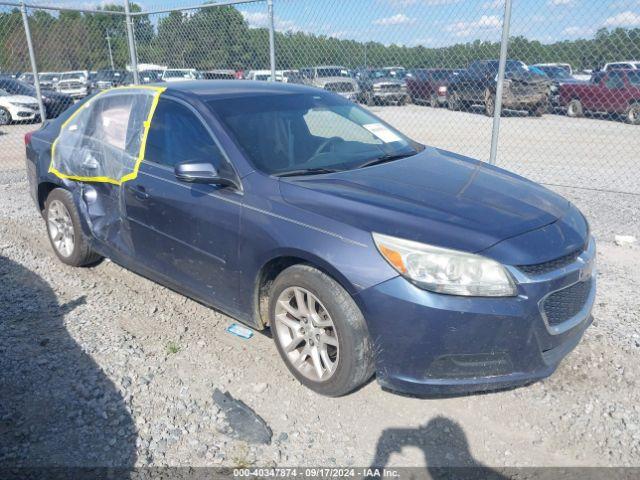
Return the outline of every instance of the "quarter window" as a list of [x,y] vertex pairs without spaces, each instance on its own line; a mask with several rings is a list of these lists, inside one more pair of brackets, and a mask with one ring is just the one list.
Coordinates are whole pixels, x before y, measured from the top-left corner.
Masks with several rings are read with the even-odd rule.
[[146,144],[145,159],[152,162],[171,167],[178,163],[187,162],[205,162],[213,164],[216,168],[221,169],[223,157],[221,152],[213,139],[198,117],[187,107],[175,101],[161,98],[154,114],[151,124]]

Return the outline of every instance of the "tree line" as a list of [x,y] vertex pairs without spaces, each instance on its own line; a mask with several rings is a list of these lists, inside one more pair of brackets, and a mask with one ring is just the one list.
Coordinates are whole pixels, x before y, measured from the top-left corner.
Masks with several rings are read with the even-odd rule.
[[[177,68],[184,67],[203,69],[229,68],[239,70],[269,68],[269,45],[267,28],[251,28],[240,12],[231,5],[158,15],[157,19],[149,15],[134,16],[135,36],[139,62],[154,63]],[[401,65],[408,68],[431,67],[463,68],[473,60],[499,57],[500,43],[479,40],[442,47],[387,45],[375,41],[363,42],[297,31],[293,32],[276,32],[277,69],[286,69],[325,64],[337,64],[351,67]],[[66,11],[53,14],[42,10],[31,10],[28,15],[39,71],[59,71],[79,69],[97,70],[110,68],[109,43],[115,68],[122,69],[130,63],[124,16],[105,13],[85,13]],[[627,29],[618,28],[613,30],[601,29],[591,38],[544,43],[519,36],[510,38],[509,57],[529,63],[548,62],[570,63],[575,69],[595,69],[607,62],[628,59],[640,59],[640,28]],[[15,9],[0,12],[0,71],[30,71],[27,46],[20,12]],[[101,8],[108,11],[124,11],[121,5],[105,5]],[[131,11],[140,12],[141,6],[134,4]]]

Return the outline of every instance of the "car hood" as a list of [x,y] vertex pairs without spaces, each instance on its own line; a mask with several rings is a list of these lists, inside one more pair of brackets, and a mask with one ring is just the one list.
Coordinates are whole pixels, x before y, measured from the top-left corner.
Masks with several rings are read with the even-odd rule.
[[23,95],[8,95],[1,98],[4,100],[10,102],[22,103],[33,104],[37,103],[37,99],[35,97]]
[[325,77],[317,78],[314,82],[317,86],[322,87],[329,83],[335,83],[340,82],[351,83],[356,84],[355,80],[349,77],[335,76],[337,77]]
[[428,147],[417,155],[371,167],[311,177],[288,177],[280,179],[280,190],[285,202],[365,231],[382,233],[439,246],[473,252],[482,251],[502,241],[556,222],[572,208],[567,200],[539,185],[496,167],[452,153]]

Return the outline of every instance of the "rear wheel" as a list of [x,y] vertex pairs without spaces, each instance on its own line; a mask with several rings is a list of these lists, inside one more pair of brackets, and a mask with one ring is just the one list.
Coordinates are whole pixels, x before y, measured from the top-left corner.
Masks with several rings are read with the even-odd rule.
[[97,262],[101,257],[91,250],[88,240],[82,231],[79,216],[70,191],[58,188],[50,192],[45,203],[45,217],[49,239],[56,255],[63,263],[73,266],[85,266]]
[[430,106],[433,108],[438,108],[439,106],[439,104],[437,96],[435,94],[431,94],[430,99]]
[[4,107],[0,107],[0,125],[7,125],[11,123],[12,119],[10,112],[5,108]]
[[461,109],[462,105],[459,95],[457,92],[453,92],[449,95],[448,102],[448,108],[451,110],[456,111]]
[[491,93],[487,93],[485,96],[485,114],[490,117],[493,117],[495,112],[495,95]]
[[577,99],[572,99],[567,106],[567,116],[574,118],[584,116],[584,110],[581,101]]
[[627,123],[634,125],[640,125],[640,103],[637,102],[630,105],[627,109],[625,113],[625,119]]
[[269,308],[273,337],[280,355],[291,372],[303,385],[323,395],[336,396],[347,394],[367,381],[373,373],[373,354],[364,318],[350,295],[331,277],[308,265],[294,265],[281,273],[275,280],[270,293]]

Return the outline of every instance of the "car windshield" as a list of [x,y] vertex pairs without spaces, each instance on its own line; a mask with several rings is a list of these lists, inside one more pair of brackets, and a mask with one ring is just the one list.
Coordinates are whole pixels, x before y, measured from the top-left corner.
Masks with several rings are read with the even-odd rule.
[[6,91],[10,94],[15,95],[24,95],[31,96],[35,95],[35,88],[23,82],[17,80],[9,79],[0,79],[0,87]]
[[338,76],[348,77],[349,75],[347,68],[337,67],[327,67],[325,68],[318,68],[316,71],[318,77],[340,77]]
[[51,81],[55,80],[58,76],[57,74],[49,73],[44,73],[40,75],[40,80],[47,81]]
[[334,95],[319,93],[304,93],[300,94],[235,97],[209,101],[209,105],[236,140],[238,144],[258,169],[269,174],[280,174],[297,171],[322,169],[327,170],[344,170],[356,168],[370,161],[378,159],[382,161],[396,157],[413,155],[423,148],[360,107]]
[[122,77],[122,72],[114,71],[99,71],[95,76],[94,80],[97,81],[110,81],[114,79],[118,79]]
[[567,71],[567,70],[561,67],[553,66],[540,66],[536,67],[542,71],[551,78],[556,79],[566,79],[571,78],[571,76]]
[[634,85],[635,86],[640,86],[640,71],[634,71],[632,72],[628,72],[627,74],[627,78],[630,84]]
[[60,80],[73,80],[77,79],[77,80],[85,78],[84,74],[80,73],[65,73],[61,75]]
[[191,74],[191,72],[190,71],[186,71],[166,70],[164,74],[165,79],[166,78],[190,78]]

